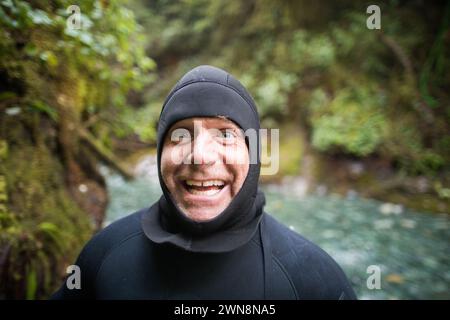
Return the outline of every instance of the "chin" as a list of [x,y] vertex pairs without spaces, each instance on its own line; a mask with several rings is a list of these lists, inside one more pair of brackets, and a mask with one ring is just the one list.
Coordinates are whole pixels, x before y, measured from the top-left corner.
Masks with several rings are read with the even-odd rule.
[[212,208],[208,209],[202,208],[191,209],[187,210],[187,209],[182,210],[185,215],[190,219],[194,221],[200,222],[204,222],[210,220],[211,220],[220,215],[220,213],[225,209],[223,208]]

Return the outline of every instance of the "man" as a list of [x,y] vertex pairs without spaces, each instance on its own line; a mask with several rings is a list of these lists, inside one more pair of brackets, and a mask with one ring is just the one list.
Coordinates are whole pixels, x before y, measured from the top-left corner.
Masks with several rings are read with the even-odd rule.
[[278,222],[262,210],[265,203],[264,195],[258,189],[260,167],[258,134],[251,139],[245,133],[259,130],[259,118],[252,98],[241,84],[227,72],[211,66],[199,66],[184,75],[167,97],[159,119],[157,153],[159,179],[163,193],[159,201],[152,206],[115,222],[96,235],[85,247],[76,262],[81,271],[81,289],[68,289],[66,284],[52,297],[58,299],[85,298],[109,299],[354,299],[355,295],[346,277],[334,260],[318,247]]

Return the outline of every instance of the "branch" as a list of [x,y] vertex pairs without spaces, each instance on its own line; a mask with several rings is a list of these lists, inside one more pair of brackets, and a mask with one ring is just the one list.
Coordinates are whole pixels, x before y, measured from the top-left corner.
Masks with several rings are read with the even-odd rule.
[[380,38],[383,43],[390,48],[405,70],[406,73],[408,77],[413,77],[414,74],[412,64],[410,60],[403,49],[394,39],[383,33],[379,33]]
[[[378,33],[381,40],[393,53],[405,70],[406,77],[409,82],[415,87],[417,86],[417,83],[413,68],[411,61],[403,49],[394,39],[383,33]],[[425,121],[429,124],[433,123],[434,116],[428,105],[423,99],[418,90],[416,88],[416,94],[420,102],[415,108],[424,116]]]
[[99,141],[89,132],[83,128],[79,128],[78,131],[79,137],[91,147],[97,154],[101,159],[113,168],[119,173],[126,179],[129,180],[134,178],[134,176],[129,170],[126,166],[125,166]]

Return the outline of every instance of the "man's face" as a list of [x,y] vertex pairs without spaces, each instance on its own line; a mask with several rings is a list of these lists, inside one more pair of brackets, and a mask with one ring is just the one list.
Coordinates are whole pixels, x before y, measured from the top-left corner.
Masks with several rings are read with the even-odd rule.
[[164,181],[174,200],[186,216],[195,221],[204,221],[212,219],[221,213],[229,204],[240,189],[247,175],[249,167],[249,153],[242,130],[231,121],[224,118],[214,117],[207,118],[191,118],[182,120],[174,124],[169,130],[165,138],[161,158],[161,171]]

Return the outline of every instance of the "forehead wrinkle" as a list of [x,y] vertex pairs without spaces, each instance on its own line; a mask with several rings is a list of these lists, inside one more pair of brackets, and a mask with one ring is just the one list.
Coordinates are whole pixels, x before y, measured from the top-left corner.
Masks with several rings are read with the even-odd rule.
[[202,125],[206,125],[206,126],[210,125],[214,126],[215,124],[217,128],[220,127],[219,123],[223,125],[223,121],[224,122],[228,125],[230,125],[238,129],[240,128],[236,123],[229,119],[225,116],[218,116],[214,117],[193,117],[184,119],[177,122],[171,126],[169,130],[173,129],[175,127],[184,125],[189,126],[193,125],[196,121],[201,121]]

